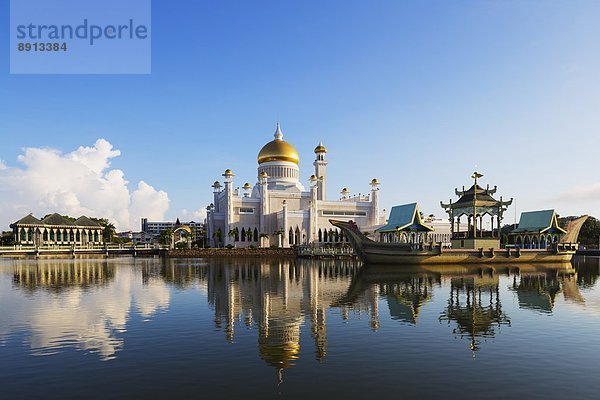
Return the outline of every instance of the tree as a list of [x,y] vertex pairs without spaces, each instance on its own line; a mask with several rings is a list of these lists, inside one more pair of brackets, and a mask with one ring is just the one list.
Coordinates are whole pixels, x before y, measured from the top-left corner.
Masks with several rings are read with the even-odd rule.
[[220,229],[219,229],[214,233],[213,234],[213,238],[217,239],[216,240],[216,247],[220,247],[222,243],[222,239],[223,237],[222,233]]
[[598,247],[600,239],[600,221],[594,217],[589,217],[583,225],[580,232],[579,239],[579,243],[587,247]]
[[[234,240],[234,244],[236,242],[238,237],[239,237],[239,229],[236,227],[235,227],[228,232],[228,236]],[[235,245],[234,246],[235,248]]]
[[267,233],[261,232],[260,234],[259,232],[259,237],[261,245],[261,247],[264,246],[264,240],[269,238],[269,235]]
[[171,244],[171,238],[173,234],[173,230],[171,229],[166,229],[162,231],[161,231],[159,239],[160,244],[169,245]]
[[[589,216],[581,228],[580,233],[578,239],[578,243],[586,247],[598,248],[600,239],[600,222],[596,217]],[[569,222],[578,218],[577,216],[559,217],[559,225],[565,229],[567,228]]]
[[115,225],[109,222],[104,226],[103,233],[104,242],[113,242],[116,235],[116,230]]
[[14,235],[12,231],[3,231],[0,237],[0,246],[11,246],[15,244],[14,239]]

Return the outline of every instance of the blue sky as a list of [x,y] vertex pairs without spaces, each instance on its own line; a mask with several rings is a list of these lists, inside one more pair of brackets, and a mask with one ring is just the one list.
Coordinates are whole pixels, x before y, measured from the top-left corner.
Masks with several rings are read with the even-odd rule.
[[[481,182],[499,186],[499,195],[517,198],[517,210],[555,208],[561,215],[590,213],[600,217],[600,125],[599,119],[600,101],[600,1],[240,1],[156,0],[152,2],[152,73],[148,75],[9,75],[8,29],[0,29],[0,158],[8,167],[25,168],[16,158],[28,147],[51,147],[67,153],[104,138],[122,153],[112,160],[110,169],[120,169],[132,186],[141,180],[167,193],[171,203],[165,217],[174,219],[184,210],[196,210],[211,202],[211,185],[227,167],[236,171],[236,185],[256,181],[256,156],[262,145],[271,139],[276,119],[280,120],[285,137],[300,152],[302,177],[306,181],[312,173],[313,149],[321,139],[328,148],[329,197],[334,198],[343,186],[356,193],[368,191],[368,182],[375,176],[381,181],[382,208],[417,200],[424,212],[443,216],[439,201],[451,198],[455,187],[470,184],[469,176],[475,168],[485,175]],[[2,0],[0,25],[9,26],[8,1]]]

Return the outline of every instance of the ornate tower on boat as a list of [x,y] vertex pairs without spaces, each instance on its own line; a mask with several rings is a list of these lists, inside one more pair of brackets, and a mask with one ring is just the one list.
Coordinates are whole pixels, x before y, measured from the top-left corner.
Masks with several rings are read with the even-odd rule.
[[[472,187],[467,190],[460,191],[455,188],[455,193],[459,198],[454,204],[451,199],[447,205],[441,201],[441,205],[449,215],[452,236],[451,240],[452,248],[476,249],[481,248],[487,249],[491,248],[498,249],[500,245],[500,230],[504,213],[513,200],[503,201],[502,197],[498,200],[491,196],[497,192],[497,186],[490,190],[489,185],[484,189],[478,185],[478,181],[483,175],[475,171],[472,176],[474,183]],[[466,224],[461,226],[461,220],[466,216]]]

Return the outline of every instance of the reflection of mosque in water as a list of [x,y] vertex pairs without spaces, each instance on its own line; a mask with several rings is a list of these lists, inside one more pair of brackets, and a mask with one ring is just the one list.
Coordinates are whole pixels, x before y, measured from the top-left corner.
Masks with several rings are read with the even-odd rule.
[[[71,260],[12,260],[12,284],[27,293],[37,292],[35,296],[20,301],[22,321],[14,321],[15,326],[31,325],[33,334],[32,347],[50,349],[64,347],[68,337],[81,349],[100,353],[103,359],[113,358],[122,346],[124,339],[117,334],[125,331],[130,312],[133,307],[145,318],[170,305],[169,285],[182,288],[197,286],[207,293],[208,301],[214,308],[216,326],[224,331],[227,340],[233,343],[236,339],[236,330],[245,327],[258,327],[258,349],[262,360],[280,370],[292,366],[300,355],[300,332],[305,329],[314,341],[314,357],[321,362],[327,355],[327,313],[330,308],[337,309],[342,320],[366,315],[372,331],[379,330],[380,301],[386,301],[391,320],[416,326],[423,307],[434,302],[433,296],[445,287],[450,287],[450,295],[439,318],[452,326],[455,335],[468,339],[473,351],[477,351],[485,340],[496,337],[502,326],[510,326],[511,320],[502,307],[500,282],[508,282],[509,293],[514,294],[520,308],[541,313],[552,313],[558,293],[567,301],[600,310],[590,297],[586,303],[579,289],[594,286],[600,275],[600,262],[575,264],[577,271],[569,267],[517,266],[479,269],[471,267],[408,267],[396,272],[387,268],[363,267],[351,261],[315,260],[273,260],[269,261],[245,260],[146,260],[142,259],[110,260],[75,259]],[[96,286],[103,290],[88,290]]]
[[[395,272],[388,269],[362,268],[351,262],[300,260],[296,262],[284,261],[264,262],[257,266],[254,261],[241,262],[233,266],[209,265],[206,274],[209,302],[215,307],[215,325],[225,332],[228,341],[235,342],[235,331],[242,325],[259,327],[258,345],[261,358],[280,370],[292,366],[299,356],[301,330],[306,320],[316,348],[315,355],[319,361],[327,355],[327,309],[340,308],[342,318],[349,318],[350,313],[369,315],[370,326],[374,330],[379,329],[379,300],[386,300],[391,319],[416,326],[421,308],[432,301],[435,287],[450,287],[450,297],[439,319],[455,325],[453,333],[469,340],[471,350],[478,351],[482,342],[495,337],[503,325],[510,326],[511,320],[503,310],[500,298],[500,275],[513,279],[511,289],[516,291],[520,307],[537,309],[538,297],[553,296],[561,290],[567,299],[575,300],[579,297],[575,276],[572,269],[564,267],[546,268],[542,266],[520,266],[516,268],[497,267],[483,269],[459,267],[455,269],[441,268],[418,268]],[[543,291],[532,282],[546,281]]]
[[[358,268],[357,263],[338,261],[325,262],[303,261],[295,262],[277,260],[279,261],[264,261],[257,265],[254,261],[240,262],[226,269],[218,265],[210,265],[207,272],[208,290],[208,299],[215,309],[215,326],[224,329],[228,341],[235,342],[236,325],[259,326],[258,346],[261,357],[269,364],[279,369],[290,367],[298,357],[300,349],[300,332],[306,318],[309,322],[310,331],[315,343],[315,357],[321,361],[327,354],[327,333],[326,329],[327,309],[336,305],[346,294],[352,278]],[[341,305],[343,317],[348,315],[348,306]]]

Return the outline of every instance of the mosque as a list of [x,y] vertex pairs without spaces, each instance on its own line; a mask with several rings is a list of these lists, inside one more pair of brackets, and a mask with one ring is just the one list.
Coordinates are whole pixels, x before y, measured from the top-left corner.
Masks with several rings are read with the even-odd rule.
[[362,231],[372,231],[381,224],[379,209],[379,180],[373,179],[370,183],[371,189],[369,195],[350,196],[346,187],[342,190],[340,200],[332,201],[327,198],[327,149],[321,142],[315,149],[314,172],[310,177],[308,191],[300,181],[299,163],[300,159],[297,151],[291,144],[283,140],[283,134],[278,122],[273,140],[263,146],[258,155],[258,180],[256,184],[245,183],[242,188],[234,188],[234,172],[228,168],[223,174],[223,184],[216,180],[212,186],[214,193],[214,201],[207,209],[207,235],[212,247],[232,245],[239,247],[256,246],[267,247],[273,245],[284,247],[303,244],[325,244],[345,241],[343,234],[329,223],[329,219],[354,220]]

